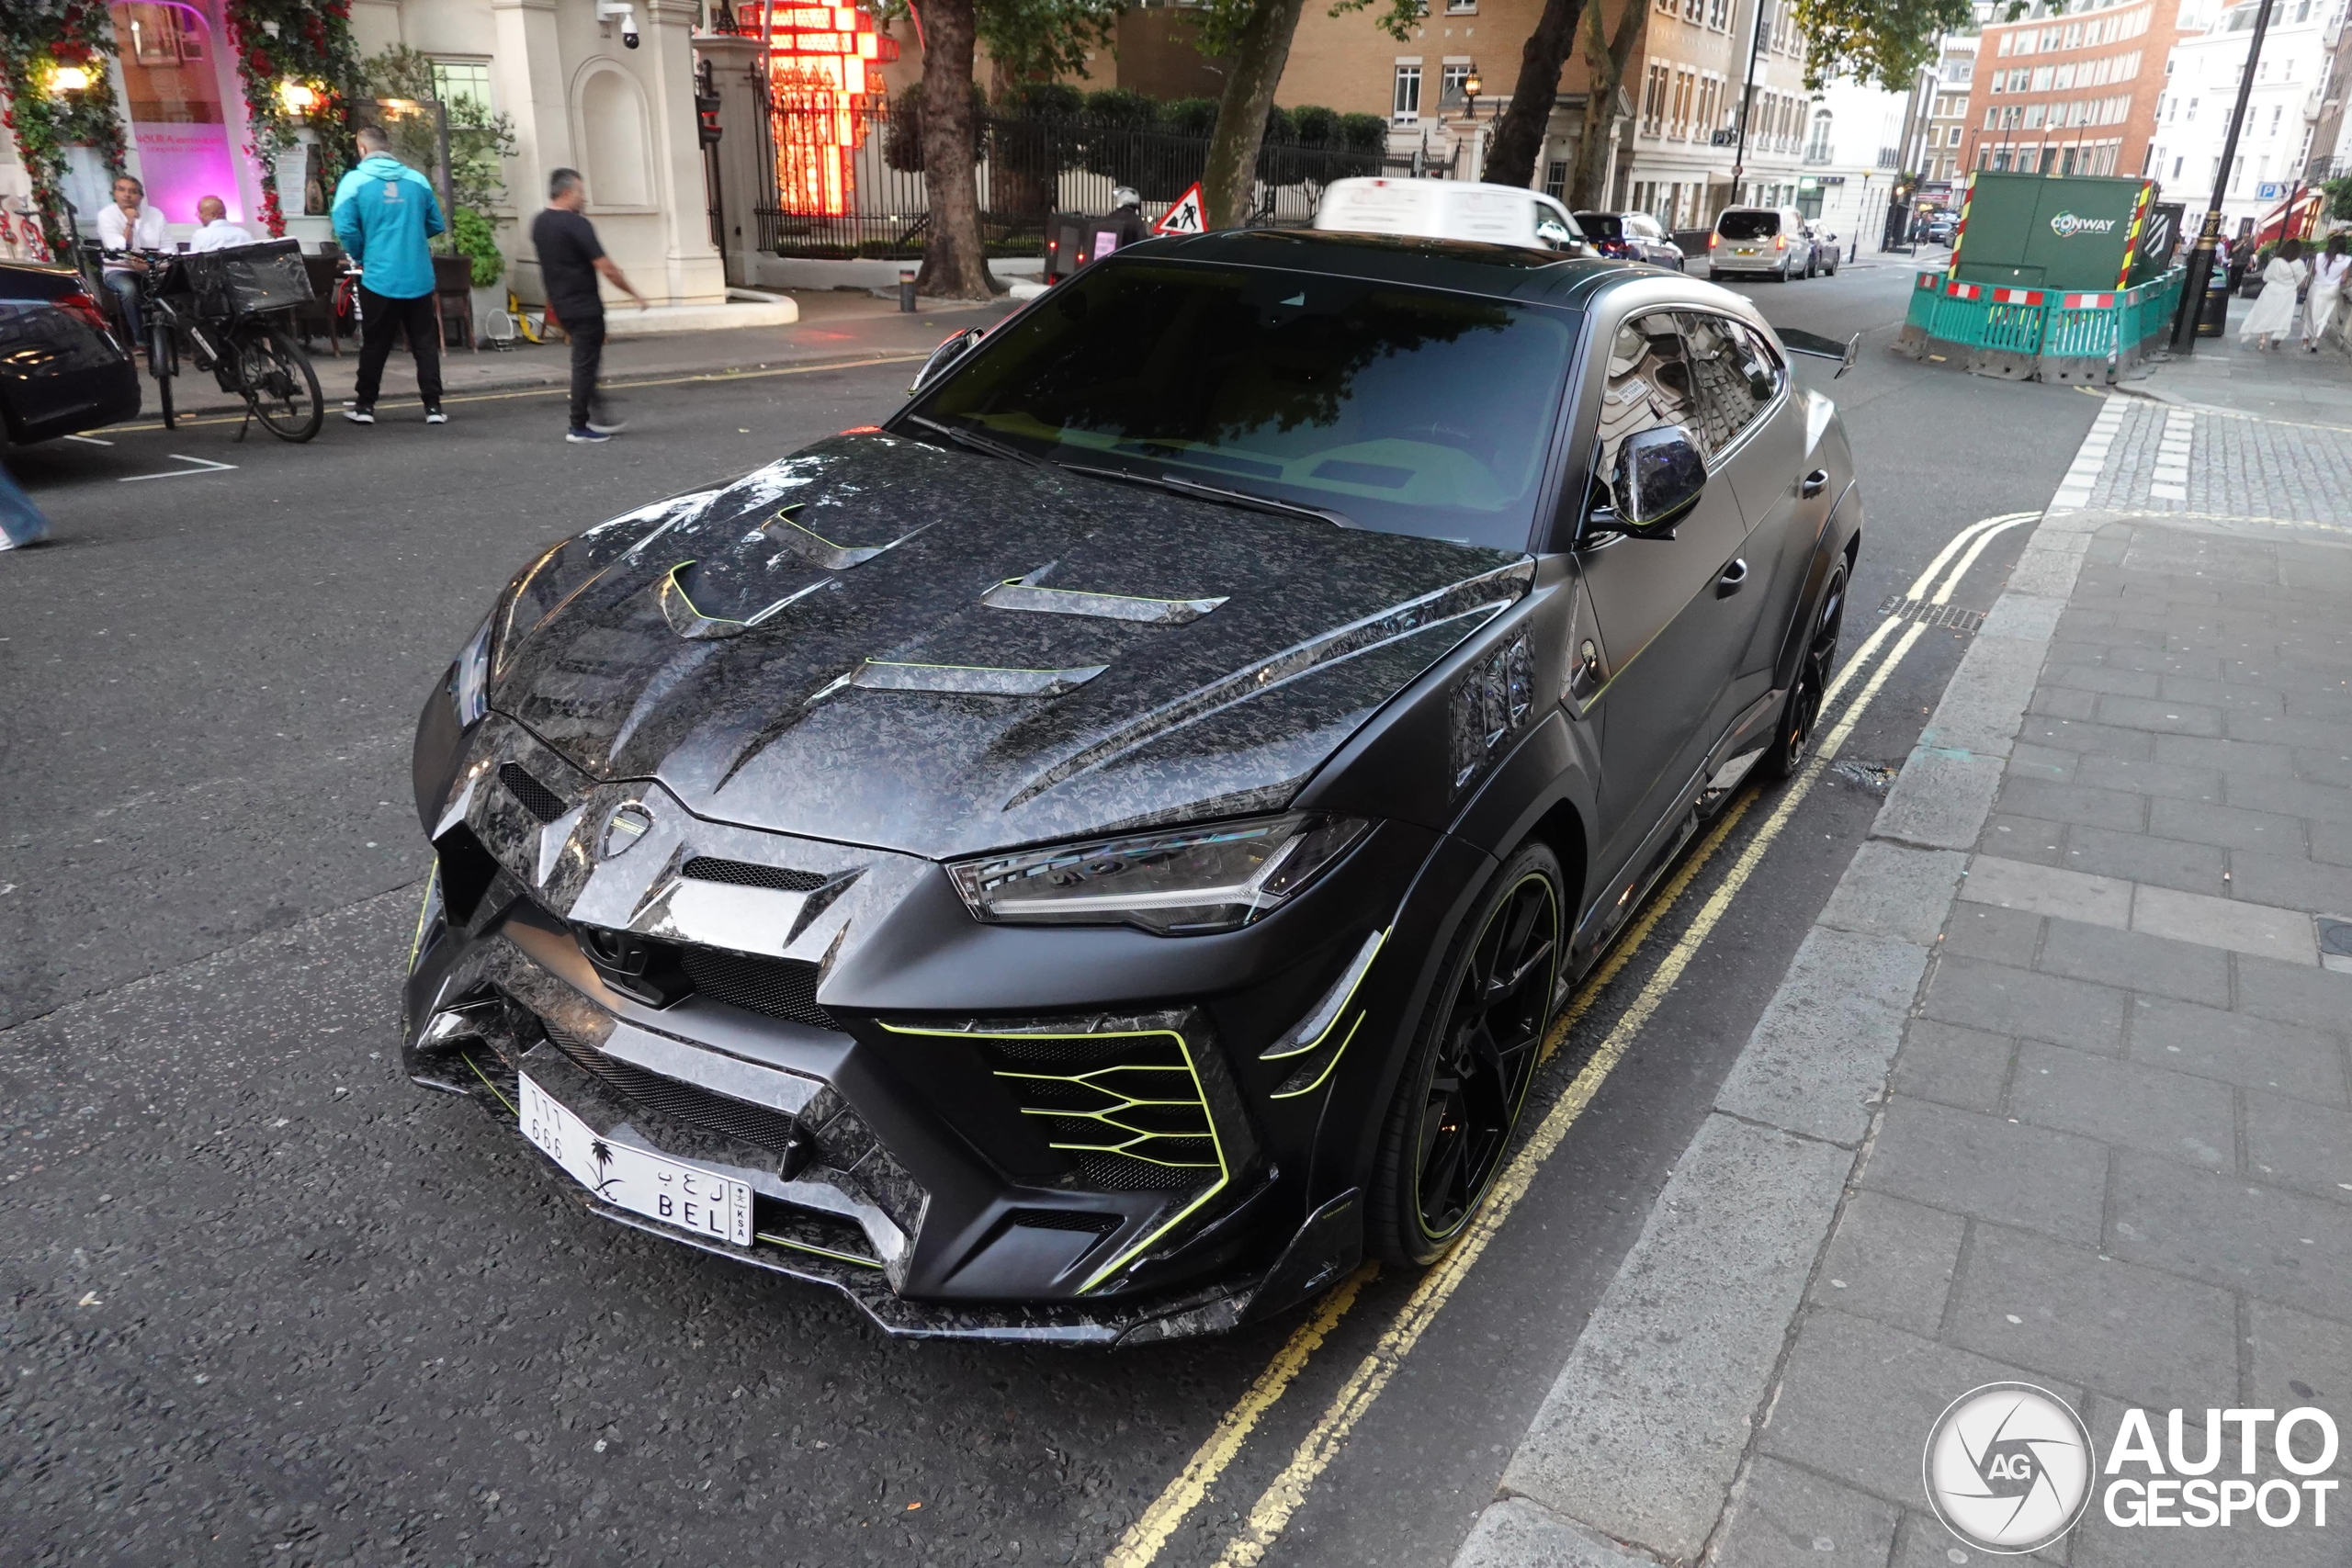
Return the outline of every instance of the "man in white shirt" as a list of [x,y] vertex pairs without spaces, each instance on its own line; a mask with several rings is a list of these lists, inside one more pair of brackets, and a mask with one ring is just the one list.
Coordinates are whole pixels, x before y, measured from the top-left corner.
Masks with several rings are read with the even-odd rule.
[[199,199],[196,209],[200,227],[191,241],[190,251],[197,253],[207,253],[234,246],[247,245],[256,243],[248,231],[228,220],[225,202],[218,197],[208,196]]
[[[164,250],[168,243],[163,214],[143,207],[143,185],[132,176],[122,175],[113,185],[113,203],[98,213],[97,225],[103,249],[110,254]],[[139,302],[141,277],[148,269],[148,263],[136,254],[109,254],[104,262],[104,283],[119,299],[133,344],[143,344]]]

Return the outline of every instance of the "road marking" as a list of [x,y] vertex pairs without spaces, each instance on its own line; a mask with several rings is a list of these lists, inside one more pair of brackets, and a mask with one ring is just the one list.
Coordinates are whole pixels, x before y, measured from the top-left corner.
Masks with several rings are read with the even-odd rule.
[[[607,381],[602,384],[606,391],[699,383],[719,383],[924,361],[930,356],[927,352],[741,371],[707,372],[668,378],[629,381]],[[559,384],[514,390],[444,396],[444,405],[569,395],[568,386]],[[174,428],[241,423],[248,417],[241,412],[208,418],[180,418]],[[102,426],[114,434],[164,429],[161,423]],[[394,401],[379,400],[378,408],[420,406],[404,400]]]
[[[1456,1287],[1658,1007],[1893,673],[1928,628],[1913,622],[1867,680],[1684,932],[1503,1172],[1463,1240],[1430,1270],[1254,1506],[1218,1560],[1217,1568],[1249,1568],[1261,1561]],[[1296,1377],[1295,1363],[1272,1380],[1268,1370],[1106,1558],[1105,1568],[1147,1568],[1238,1452],[1243,1439]],[[1548,1060],[1707,864],[1759,795],[1751,790],[1736,801],[1588,978],[1545,1038],[1540,1060]],[[2024,512],[1982,520],[1956,533],[1916,581],[1909,597],[1921,598],[1936,576],[1962,547],[2041,515]],[[1824,694],[1825,712],[1903,622],[1888,615],[1842,666]],[[1944,597],[1983,554],[1973,548],[1943,583]],[[1221,1440],[1246,1406],[1246,1423],[1228,1443]],[[1302,1329],[1282,1353],[1287,1358],[1306,1330]]]
[[144,475],[118,477],[117,482],[133,482],[185,477],[211,472],[233,470],[237,466],[175,453],[168,455],[176,460],[198,466],[190,468]]
[[1958,583],[1973,566],[1996,536],[2029,521],[2031,517],[2021,517],[2006,521],[1986,529],[1975,538],[1954,570],[1946,579],[1930,602],[1938,605],[1949,604]]
[[102,446],[112,446],[116,443],[76,434],[68,434],[62,439]]

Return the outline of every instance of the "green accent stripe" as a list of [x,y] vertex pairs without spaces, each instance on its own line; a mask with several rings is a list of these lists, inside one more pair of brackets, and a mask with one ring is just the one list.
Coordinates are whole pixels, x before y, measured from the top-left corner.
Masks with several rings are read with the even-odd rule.
[[1328,1041],[1374,964],[1388,935],[1394,933],[1392,927],[1377,933],[1376,943],[1370,958],[1363,963],[1334,1013],[1332,1021],[1315,1039],[1286,1051],[1262,1053],[1261,1061],[1279,1061],[1311,1053]]
[[1366,1017],[1366,1013],[1359,1012],[1353,1024],[1320,1073],[1311,1083],[1298,1089],[1271,1094],[1269,1099],[1284,1100],[1297,1098],[1312,1093],[1329,1079]]
[[460,1051],[459,1055],[479,1079],[508,1111],[519,1120],[519,1112],[515,1107],[483,1072],[474,1061],[469,1053]]
[[880,1270],[885,1267],[879,1261],[785,1237],[754,1232],[754,1240],[792,1249],[861,1267]]

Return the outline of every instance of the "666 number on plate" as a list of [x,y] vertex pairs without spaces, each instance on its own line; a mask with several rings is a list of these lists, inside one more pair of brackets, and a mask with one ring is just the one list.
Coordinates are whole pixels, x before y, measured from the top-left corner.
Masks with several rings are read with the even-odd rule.
[[526,1137],[582,1186],[616,1207],[705,1236],[745,1247],[752,1242],[752,1195],[747,1182],[619,1143],[598,1134],[525,1075],[519,1077],[521,1126]]

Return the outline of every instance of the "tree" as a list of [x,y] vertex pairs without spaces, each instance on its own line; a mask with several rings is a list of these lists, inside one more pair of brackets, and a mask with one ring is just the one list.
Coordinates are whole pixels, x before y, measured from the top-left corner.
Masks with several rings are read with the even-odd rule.
[[980,227],[974,148],[972,86],[977,21],[974,0],[924,0],[922,142],[929,223],[917,291],[929,298],[989,299],[998,288],[988,268]]
[[1793,19],[1806,39],[1805,79],[1808,88],[1817,88],[1833,79],[1851,75],[1896,92],[1909,90],[1920,68],[1934,60],[1939,35],[1973,26],[1972,0],[1793,0]]
[[1569,204],[1576,209],[1598,209],[1608,201],[1611,144],[1611,132],[1616,114],[1616,101],[1629,64],[1644,36],[1650,9],[1646,0],[1626,0],[1612,39],[1603,39],[1600,6],[1589,6],[1586,14],[1588,88],[1581,139],[1578,144]]
[[1210,229],[1238,227],[1247,220],[1260,153],[1272,109],[1275,91],[1285,66],[1305,0],[1211,0],[1196,37],[1203,54],[1227,58],[1226,83],[1206,156],[1202,186],[1205,219]]
[[[1545,0],[1544,11],[1523,47],[1518,77],[1509,102],[1488,142],[1481,178],[1489,183],[1525,187],[1533,184],[1534,166],[1557,96],[1561,73],[1575,41],[1577,24],[1586,8],[1586,0]],[[1624,0],[1630,9],[1646,11],[1648,0]]]

